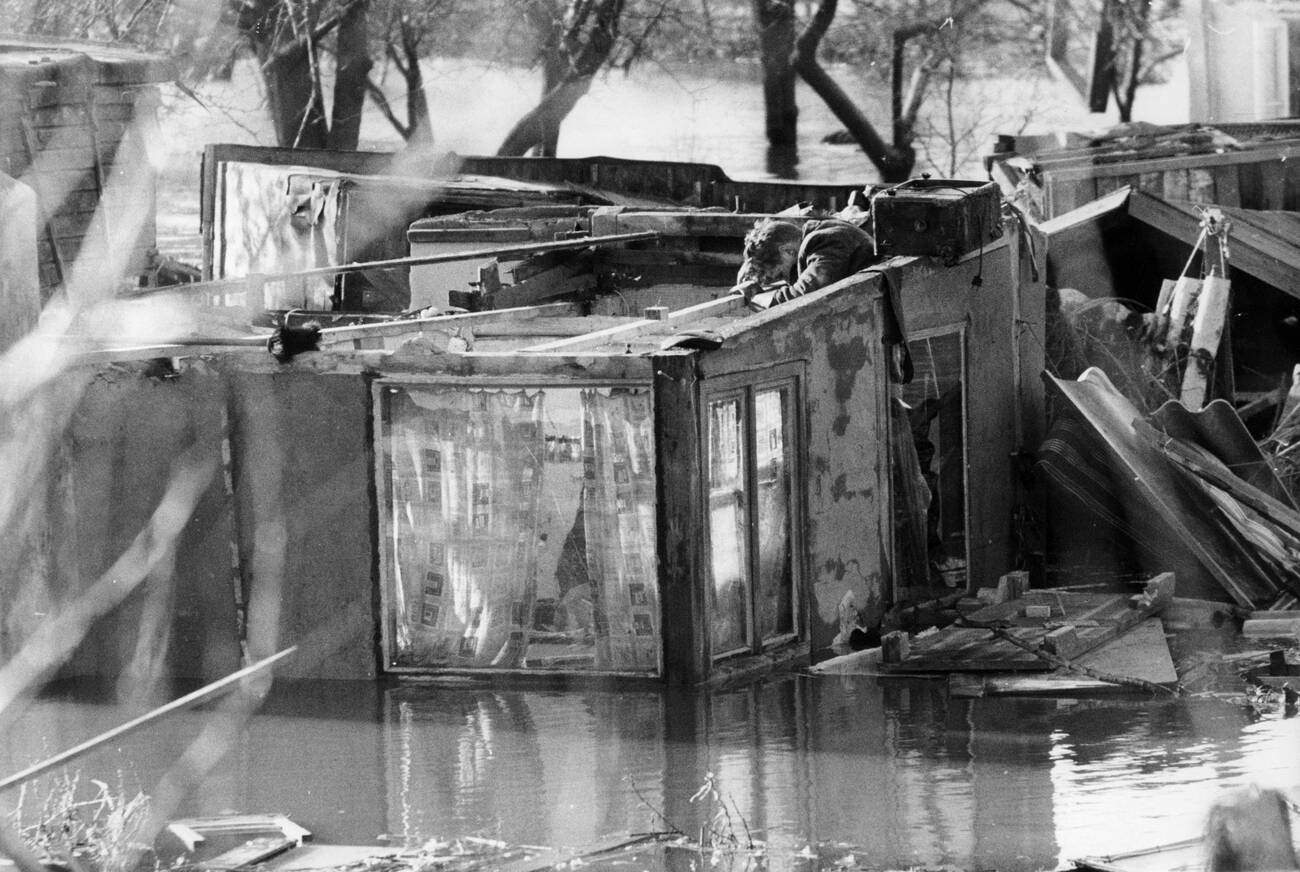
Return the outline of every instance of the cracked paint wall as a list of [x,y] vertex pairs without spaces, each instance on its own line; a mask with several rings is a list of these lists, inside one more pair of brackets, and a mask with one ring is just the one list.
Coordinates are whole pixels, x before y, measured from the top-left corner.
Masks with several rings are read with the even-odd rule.
[[882,326],[883,300],[877,275],[858,275],[742,322],[721,349],[701,355],[700,369],[704,379],[730,373],[762,370],[785,362],[802,361],[802,452],[800,476],[803,517],[802,530],[805,622],[813,659],[824,659],[840,627],[840,605],[850,596],[858,617],[869,625],[879,623],[887,606],[892,545],[888,432],[888,378]]

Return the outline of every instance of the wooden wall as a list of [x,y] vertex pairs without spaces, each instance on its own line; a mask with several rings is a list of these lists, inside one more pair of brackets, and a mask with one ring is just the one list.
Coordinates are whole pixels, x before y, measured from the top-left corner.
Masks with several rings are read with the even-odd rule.
[[[95,56],[63,47],[13,47],[0,44],[0,169],[35,189],[45,218],[38,241],[41,289],[46,297],[64,281],[91,233],[99,234],[96,257],[121,256],[126,276],[144,269],[147,251],[155,245],[154,172],[145,152],[145,138],[135,125],[152,122],[159,94],[153,83],[170,78],[169,67],[158,59],[119,52]],[[106,193],[113,198],[109,207],[116,220],[92,227],[92,219]],[[127,215],[138,216],[139,222],[125,220]]]
[[781,363],[800,363],[803,371],[801,416],[803,420],[801,467],[796,481],[802,481],[803,525],[804,632],[814,658],[823,655],[840,628],[838,608],[848,593],[868,624],[878,624],[890,604],[892,531],[887,369],[882,339],[882,302],[879,278],[860,274],[723,330],[723,347],[700,355],[698,373],[703,381],[737,372],[761,372]]
[[255,659],[294,644],[300,651],[275,673],[282,678],[367,679],[376,675],[373,507],[367,385],[360,375],[248,372],[194,358],[177,371],[151,363],[116,364],[78,369],[54,395],[71,412],[63,417],[46,408],[53,444],[28,488],[27,515],[14,521],[3,549],[0,589],[10,606],[0,634],[4,657],[11,657],[44,621],[103,579],[130,586],[136,578],[118,562],[148,524],[183,463],[198,461],[205,469],[197,498],[176,513],[188,518],[174,541],[160,534],[142,540],[154,551],[147,575],[122,603],[92,625],[62,672],[65,677],[130,678],[135,686],[162,686],[166,680],[209,681],[239,668],[243,642]]
[[907,261],[901,292],[905,324],[910,337],[961,328],[965,330],[966,382],[967,523],[970,584],[974,587],[995,585],[998,576],[1014,568],[1013,517],[1030,495],[1020,490],[1015,458],[1022,451],[1035,449],[1043,429],[1042,342],[1045,310],[1041,283],[1034,280],[1015,233],[1009,231],[1002,240],[985,249],[983,256],[969,255],[949,269],[929,260]]
[[1066,157],[1036,162],[1046,191],[1048,216],[1060,215],[1126,185],[1162,198],[1233,207],[1270,210],[1300,210],[1300,142],[1292,141],[1261,145],[1242,151],[1147,159],[1114,160],[1095,164],[1090,157]]

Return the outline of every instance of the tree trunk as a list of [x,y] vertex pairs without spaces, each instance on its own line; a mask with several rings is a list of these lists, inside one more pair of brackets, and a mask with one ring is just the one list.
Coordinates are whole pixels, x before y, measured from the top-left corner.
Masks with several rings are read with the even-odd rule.
[[908,178],[915,164],[915,152],[910,148],[896,149],[887,144],[851,98],[817,62],[816,52],[836,13],[837,0],[821,0],[813,17],[797,39],[792,62],[793,67],[827,105],[858,143],[876,168],[884,182],[900,182]]
[[516,123],[498,150],[498,156],[522,155],[536,147],[542,155],[554,156],[560,124],[590,87],[595,75],[607,62],[616,45],[624,0],[570,0],[568,14],[564,17],[561,30],[553,26],[555,22],[544,17],[536,19],[542,41],[543,77],[546,89],[538,105]]
[[[564,74],[567,68],[566,62],[557,45],[553,50],[548,52],[543,62],[543,100],[554,90],[564,84]],[[571,106],[557,117],[546,117],[541,120],[541,137],[536,144],[538,156],[547,157],[556,157],[560,125]]]
[[760,53],[763,70],[763,87],[766,118],[766,135],[771,150],[794,149],[797,145],[797,108],[795,88],[796,76],[791,61],[794,51],[796,31],[792,0],[752,0],[759,35]]
[[519,120],[509,133],[497,152],[498,156],[518,156],[526,153],[535,146],[545,148],[547,137],[558,131],[560,124],[590,87],[593,77],[589,75],[564,80],[544,96],[538,105]]
[[328,136],[323,100],[316,83],[306,43],[300,43],[280,52],[263,65],[263,76],[267,87],[269,106],[277,136],[277,144],[283,147],[325,148]]
[[407,86],[407,108],[408,128],[407,141],[433,145],[434,138],[426,93],[424,89],[423,77],[418,62],[412,64],[405,78]]
[[372,62],[368,49],[368,0],[361,0],[347,7],[338,25],[336,48],[337,68],[333,96],[332,115],[328,137],[328,147],[341,150],[354,150],[358,147],[362,113],[366,95],[366,85]]

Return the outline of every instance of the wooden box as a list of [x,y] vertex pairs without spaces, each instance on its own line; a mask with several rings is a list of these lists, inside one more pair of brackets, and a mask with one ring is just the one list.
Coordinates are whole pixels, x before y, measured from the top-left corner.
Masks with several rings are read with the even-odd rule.
[[996,183],[961,180],[917,179],[881,191],[871,197],[877,253],[882,256],[933,256],[950,265],[968,252],[975,250],[1002,235],[1001,198]]

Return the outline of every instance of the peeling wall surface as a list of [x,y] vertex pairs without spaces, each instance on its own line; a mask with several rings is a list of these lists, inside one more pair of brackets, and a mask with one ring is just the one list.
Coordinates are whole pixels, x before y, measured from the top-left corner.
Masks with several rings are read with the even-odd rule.
[[700,367],[706,383],[711,376],[770,367],[785,362],[804,361],[802,468],[804,508],[803,535],[808,614],[805,624],[814,658],[822,655],[840,629],[838,608],[848,594],[868,624],[878,623],[886,607],[892,534],[888,448],[888,392],[881,324],[882,300],[877,276],[856,276],[747,320],[743,329],[721,349],[703,356]]

